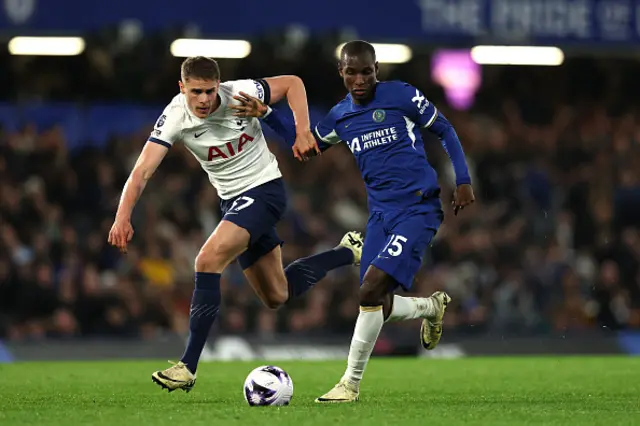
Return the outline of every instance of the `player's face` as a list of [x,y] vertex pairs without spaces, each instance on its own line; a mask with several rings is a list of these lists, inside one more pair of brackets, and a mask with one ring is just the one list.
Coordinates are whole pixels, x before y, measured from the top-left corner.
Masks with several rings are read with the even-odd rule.
[[344,57],[341,62],[339,71],[346,88],[357,103],[362,103],[369,100],[373,97],[373,93],[377,81],[378,63],[374,61],[373,57],[369,54],[362,54],[364,55],[348,56]]
[[185,83],[180,80],[179,84],[181,92],[186,96],[188,107],[198,118],[205,118],[218,107],[218,92],[220,81],[192,79],[186,79]]

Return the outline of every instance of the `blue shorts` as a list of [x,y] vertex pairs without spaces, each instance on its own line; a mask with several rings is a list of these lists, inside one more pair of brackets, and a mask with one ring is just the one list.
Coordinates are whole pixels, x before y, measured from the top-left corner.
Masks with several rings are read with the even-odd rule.
[[222,219],[231,222],[248,231],[250,235],[249,248],[238,257],[239,263],[243,270],[253,265],[258,259],[272,251],[276,246],[281,246],[283,242],[276,233],[276,226],[284,214],[287,206],[287,200],[285,188],[282,179],[278,178],[251,189],[229,200],[221,200],[220,205],[223,217]]
[[387,212],[372,212],[368,220],[361,262],[360,279],[361,285],[368,266],[373,265],[391,276],[406,291],[410,290],[415,276],[421,266],[423,256],[428,246],[436,234],[443,219],[443,213],[437,199],[438,206],[434,206],[435,201],[430,201],[431,205],[426,207],[422,204],[407,209]]

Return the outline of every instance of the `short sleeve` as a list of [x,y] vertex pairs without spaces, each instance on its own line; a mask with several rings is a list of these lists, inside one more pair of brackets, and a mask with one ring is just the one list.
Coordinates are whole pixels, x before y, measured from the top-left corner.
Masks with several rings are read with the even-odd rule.
[[420,90],[409,84],[405,83],[401,83],[402,85],[401,89],[397,92],[401,98],[400,101],[403,110],[407,113],[407,117],[421,127],[426,128],[430,127],[436,119],[438,115],[438,110],[424,95]]
[[315,130],[316,136],[322,141],[328,144],[337,144],[341,142],[341,140],[337,133],[335,129],[336,125],[336,121],[334,117],[333,110],[316,124]]
[[148,139],[148,141],[162,145],[169,148],[182,137],[183,111],[179,106],[172,103],[165,108],[155,124]]
[[231,82],[233,94],[237,94],[241,91],[246,93],[253,97],[258,99],[268,105],[270,104],[270,87],[266,80],[262,79],[246,79],[242,80],[238,80]]

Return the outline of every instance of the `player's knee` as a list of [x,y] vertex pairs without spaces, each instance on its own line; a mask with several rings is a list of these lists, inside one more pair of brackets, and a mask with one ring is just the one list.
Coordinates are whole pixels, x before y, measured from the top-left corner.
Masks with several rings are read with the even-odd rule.
[[195,260],[194,268],[196,272],[213,272],[215,263],[213,258],[205,250],[201,250],[196,257]]
[[275,310],[283,306],[287,302],[288,298],[288,291],[274,290],[263,296],[262,301],[267,308]]
[[221,272],[229,262],[229,257],[228,252],[230,251],[226,249],[223,244],[218,245],[212,245],[208,247],[203,247],[195,258],[195,272]]
[[383,305],[385,292],[376,282],[372,281],[365,280],[359,291],[359,301],[361,306],[379,306]]
[[379,306],[383,305],[386,296],[389,291],[388,275],[381,270],[371,265],[366,272],[363,278],[362,286],[360,288],[359,292],[360,306]]

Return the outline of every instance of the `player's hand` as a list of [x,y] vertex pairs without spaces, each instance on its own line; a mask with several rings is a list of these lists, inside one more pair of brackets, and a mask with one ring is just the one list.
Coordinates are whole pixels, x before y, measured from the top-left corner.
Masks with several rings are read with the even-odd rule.
[[309,128],[299,131],[298,131],[296,135],[296,139],[292,149],[294,157],[300,161],[305,161],[309,160],[309,158],[317,155],[321,155],[321,151],[313,134]]
[[454,214],[457,215],[459,211],[463,209],[474,202],[475,198],[472,186],[469,184],[462,184],[457,187],[454,193],[454,198],[452,202],[454,209]]
[[233,98],[241,103],[238,105],[229,105],[230,108],[236,111],[233,115],[237,117],[245,118],[252,117],[261,118],[268,112],[268,106],[257,98],[253,97],[246,93],[241,91],[239,95],[235,95]]
[[127,254],[127,246],[128,242],[132,239],[134,232],[133,228],[130,221],[125,219],[116,218],[109,233],[108,243],[118,248],[122,253]]

